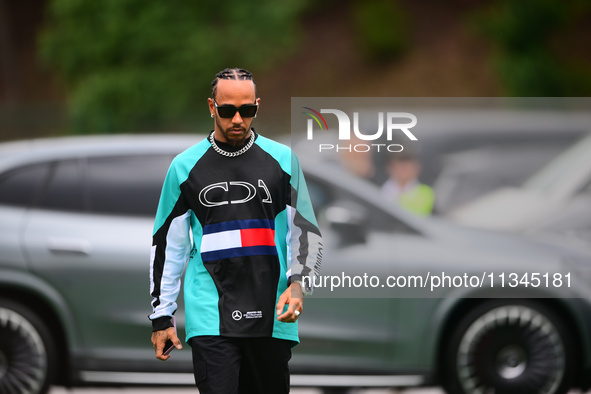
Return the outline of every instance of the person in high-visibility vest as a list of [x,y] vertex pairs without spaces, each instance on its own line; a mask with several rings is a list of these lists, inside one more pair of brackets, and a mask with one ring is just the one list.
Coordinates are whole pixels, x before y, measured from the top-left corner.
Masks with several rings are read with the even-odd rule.
[[388,180],[381,187],[382,194],[390,201],[396,202],[404,209],[415,214],[422,216],[427,216],[432,213],[434,202],[434,192],[430,186],[420,183],[418,179],[422,167],[414,154],[403,152],[393,154],[387,165]]

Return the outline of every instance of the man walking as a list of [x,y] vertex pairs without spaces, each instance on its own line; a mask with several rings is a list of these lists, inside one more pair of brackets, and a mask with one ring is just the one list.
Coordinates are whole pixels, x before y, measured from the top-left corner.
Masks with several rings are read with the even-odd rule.
[[216,126],[209,137],[179,155],[173,160],[165,180],[155,222],[150,267],[150,277],[153,312],[150,316],[153,326],[152,341],[158,359],[165,360],[171,356],[163,354],[164,343],[170,339],[177,348],[181,347],[172,324],[182,274],[186,267],[184,282],[186,330],[187,343],[191,344],[196,384],[202,394],[261,393],[289,393],[288,361],[291,357],[291,347],[298,343],[297,320],[303,309],[302,295],[311,292],[309,277],[316,275],[321,263],[322,247],[320,235],[299,162],[289,148],[257,134],[251,126],[259,107],[255,82],[250,72],[242,69],[225,69],[213,79],[209,110]]

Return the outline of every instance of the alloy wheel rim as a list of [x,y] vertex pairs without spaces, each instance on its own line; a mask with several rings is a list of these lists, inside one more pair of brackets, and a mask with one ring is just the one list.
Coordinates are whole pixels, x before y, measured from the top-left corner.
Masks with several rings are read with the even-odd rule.
[[461,340],[457,355],[457,369],[460,384],[466,393],[485,393],[500,387],[516,387],[516,392],[525,388],[535,387],[535,392],[544,393],[552,393],[556,391],[563,377],[566,365],[564,344],[554,324],[542,314],[530,307],[513,305],[497,307],[488,311],[471,323]]
[[47,370],[47,361],[45,347],[42,340],[37,331],[29,321],[21,315],[10,309],[0,308],[0,334],[3,340],[3,348],[0,352],[0,392],[14,392],[31,393],[38,392],[46,378]]

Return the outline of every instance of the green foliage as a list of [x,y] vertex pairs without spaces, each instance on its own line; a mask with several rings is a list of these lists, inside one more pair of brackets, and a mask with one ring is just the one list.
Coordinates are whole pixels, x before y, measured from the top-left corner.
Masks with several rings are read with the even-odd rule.
[[477,17],[480,30],[493,41],[497,50],[496,65],[508,95],[515,96],[558,96],[585,95],[591,92],[591,76],[588,72],[573,69],[552,52],[552,42],[577,14],[586,10],[582,0],[565,1],[561,0],[501,0],[492,4],[491,8]]
[[73,131],[80,133],[134,131],[154,131],[189,128],[208,115],[205,99],[209,95],[211,82],[216,72],[227,67],[241,67],[256,71],[265,70],[286,54],[295,43],[297,20],[303,2],[296,0],[265,0],[249,1],[227,0],[222,2],[179,0],[173,2],[136,0],[104,0],[93,2],[74,0],[52,0],[50,4],[50,21],[40,39],[41,57],[59,72],[68,90]]
[[546,51],[530,51],[526,53],[501,56],[495,62],[501,78],[505,83],[506,91],[509,96],[530,97],[550,97],[585,96],[591,93],[591,75],[586,71],[574,69],[562,63]]
[[351,13],[359,44],[370,60],[383,61],[389,60],[398,56],[407,48],[408,36],[407,14],[397,1],[389,0],[356,0],[351,5]]
[[490,18],[484,22],[483,29],[495,42],[509,52],[517,53],[539,47],[547,42],[551,34],[565,22],[567,9],[563,0],[502,0],[493,12]]

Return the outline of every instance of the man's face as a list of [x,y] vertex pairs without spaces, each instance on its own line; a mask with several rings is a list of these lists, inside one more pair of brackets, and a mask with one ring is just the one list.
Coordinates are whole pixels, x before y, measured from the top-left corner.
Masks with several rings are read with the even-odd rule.
[[[214,114],[215,124],[215,138],[222,142],[225,142],[235,146],[244,144],[247,137],[249,137],[251,124],[254,118],[242,118],[238,111],[234,114],[233,118],[221,118],[216,110],[214,100],[210,98],[208,100],[210,113]],[[256,98],[254,83],[250,80],[231,80],[221,79],[218,81],[215,102],[220,106],[227,104],[233,105],[237,108],[244,104],[259,104],[260,99]]]
[[392,160],[389,165],[388,169],[389,171],[390,177],[396,180],[398,184],[403,185],[411,181],[416,179],[420,173],[420,166],[419,162],[415,160],[410,159],[408,160]]

